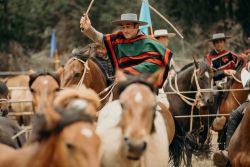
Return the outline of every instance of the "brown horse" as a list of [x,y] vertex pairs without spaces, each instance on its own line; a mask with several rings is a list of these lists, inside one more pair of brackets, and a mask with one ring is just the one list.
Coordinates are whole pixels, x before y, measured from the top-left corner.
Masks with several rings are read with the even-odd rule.
[[58,73],[53,73],[46,70],[43,71],[35,72],[34,71],[30,71],[30,74],[29,87],[33,97],[32,101],[33,111],[35,112],[39,112],[43,110],[45,102],[49,102],[49,105],[51,105],[51,107],[56,96],[56,94],[60,89],[60,80],[58,75],[56,74]]
[[5,82],[0,81],[0,116],[6,116],[8,114],[10,106],[9,107],[8,100],[10,99],[9,96],[9,90],[6,84],[6,80]]
[[159,83],[159,81],[162,77],[159,72],[145,80],[143,77],[129,78],[122,73],[118,71],[117,75],[120,95],[118,100],[112,102],[107,105],[100,111],[97,126],[97,132],[100,134],[102,142],[101,151],[102,166],[142,166],[168,166],[168,159],[169,155],[168,150],[169,144],[164,121],[162,116],[156,109],[157,103],[155,93],[156,92],[153,83]]
[[105,98],[102,102],[103,106],[106,102],[107,98],[106,93],[101,93],[106,88],[108,82],[106,74],[104,69],[101,68],[101,67],[96,60],[95,62],[94,56],[96,55],[96,48],[95,44],[90,44],[86,46],[86,47],[78,49],[73,50],[73,57],[70,58],[67,62],[62,70],[60,75],[62,87],[79,87],[80,85],[84,85],[88,88],[90,88],[99,93],[101,98]]
[[[9,88],[13,87],[10,90],[10,99],[13,101],[28,100],[26,101],[32,100],[32,96],[29,89],[28,88],[29,76],[27,75],[17,75],[19,76],[9,77],[7,81],[7,85]],[[15,113],[26,112],[31,112],[33,111],[31,102],[20,102],[16,103],[12,103],[10,104],[11,108],[11,112]],[[30,125],[30,116],[26,115],[25,116],[21,115],[22,116],[9,116],[13,119],[18,120],[16,121],[20,124],[18,125],[26,125],[24,126]],[[18,87],[24,87],[20,89]],[[27,89],[24,88],[27,87]]]
[[[60,91],[57,97],[54,102],[54,106],[57,108],[58,108],[73,109],[71,108],[82,110],[80,109],[85,108],[87,103],[89,103],[88,107],[89,106],[91,108],[98,108],[100,105],[100,100],[97,94],[91,89],[84,87],[80,87],[79,89],[69,88],[63,89],[65,90]],[[90,112],[95,110],[91,109],[93,110],[88,109],[88,110],[85,109],[84,111],[88,114],[94,117],[96,116],[96,112],[92,113]]]
[[249,159],[250,152],[250,147],[249,143],[250,139],[250,128],[249,124],[250,120],[250,107],[249,102],[244,112],[245,113],[243,118],[240,124],[233,135],[230,141],[228,149],[228,154],[230,162],[230,164],[234,167],[249,167],[250,165],[250,157]]
[[56,112],[47,105],[45,105],[44,112],[43,114],[36,115],[36,119],[35,121],[32,140],[29,144],[22,148],[18,150],[14,150],[11,148],[4,145],[0,145],[0,167],[17,167],[15,166],[24,167],[31,166],[42,167],[46,166],[51,167],[69,167],[67,166],[76,167],[83,167],[87,166],[98,167],[100,166],[99,159],[99,149],[100,141],[98,137],[95,133],[95,130],[92,117],[81,112],[73,110],[65,110],[58,112]]
[[[229,114],[242,104],[247,98],[248,94],[248,90],[242,90],[238,91],[234,91],[224,92],[223,91],[222,98],[217,101],[219,104],[217,113],[220,114]],[[214,121],[212,125],[212,129],[219,132],[218,137],[219,149],[224,149],[224,145],[226,138],[225,132],[226,130],[226,123],[228,120],[229,116],[220,116],[222,117],[217,117]],[[245,59],[236,71],[236,74],[230,77],[229,78],[229,82],[225,84],[225,89],[243,89],[243,87],[241,81],[241,71],[244,66],[245,68],[245,64],[249,60]],[[214,104],[215,108],[218,106]]]

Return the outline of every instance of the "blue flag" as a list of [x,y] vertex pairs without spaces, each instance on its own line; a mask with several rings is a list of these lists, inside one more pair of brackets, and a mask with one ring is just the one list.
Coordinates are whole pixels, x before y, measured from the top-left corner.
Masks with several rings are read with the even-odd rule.
[[140,30],[146,35],[149,35],[148,28],[152,26],[151,20],[150,11],[148,4],[148,0],[142,0],[142,5],[141,7],[139,20],[142,21],[147,22],[148,24],[144,26],[140,26]]
[[52,59],[54,57],[56,50],[56,39],[55,32],[54,30],[51,34],[51,38],[50,51],[50,58]]

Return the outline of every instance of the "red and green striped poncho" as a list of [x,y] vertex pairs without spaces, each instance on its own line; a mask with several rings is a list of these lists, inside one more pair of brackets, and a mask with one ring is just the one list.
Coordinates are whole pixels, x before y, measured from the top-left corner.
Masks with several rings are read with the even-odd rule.
[[104,35],[104,43],[107,49],[108,55],[113,65],[114,69],[122,69],[126,73],[134,75],[147,74],[151,74],[157,71],[161,67],[165,67],[164,81],[167,76],[169,68],[170,61],[172,56],[172,52],[161,44],[156,39],[148,37],[144,35],[139,35],[133,39],[126,39],[121,31],[114,34],[108,34]]

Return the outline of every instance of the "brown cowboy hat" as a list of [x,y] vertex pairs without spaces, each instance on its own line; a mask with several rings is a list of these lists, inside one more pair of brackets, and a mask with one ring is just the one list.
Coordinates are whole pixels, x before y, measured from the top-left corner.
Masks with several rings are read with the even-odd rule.
[[211,42],[221,39],[226,39],[224,40],[231,38],[230,36],[225,36],[225,34],[223,33],[215,33],[217,34],[213,34],[211,39],[207,40],[209,41],[213,41]]
[[137,17],[137,14],[131,13],[125,13],[127,14],[122,14],[121,17],[121,19],[116,21],[112,21],[112,24],[117,25],[122,25],[120,24],[128,22],[137,23],[141,26],[149,24],[147,22],[139,21]]

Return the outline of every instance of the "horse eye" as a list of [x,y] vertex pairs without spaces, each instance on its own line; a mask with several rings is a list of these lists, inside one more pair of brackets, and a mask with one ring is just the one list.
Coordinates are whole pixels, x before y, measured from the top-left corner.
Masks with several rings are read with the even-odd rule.
[[81,75],[81,73],[75,73],[74,77],[75,76],[76,77],[80,77]]
[[124,105],[121,101],[120,104],[120,105],[122,109],[124,109]]
[[60,88],[56,88],[55,91],[55,92],[59,92],[61,89]]
[[33,94],[35,91],[35,90],[31,88],[30,89],[30,90]]
[[66,147],[69,149],[74,149],[74,146],[72,144],[68,143],[66,143]]

